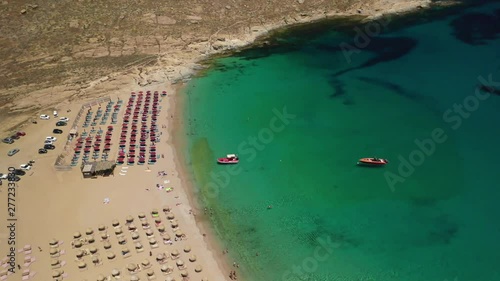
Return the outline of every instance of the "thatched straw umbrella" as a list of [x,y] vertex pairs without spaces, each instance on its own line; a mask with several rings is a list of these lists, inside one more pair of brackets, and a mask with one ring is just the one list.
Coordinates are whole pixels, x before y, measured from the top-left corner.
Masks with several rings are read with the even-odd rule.
[[197,265],[195,268],[195,272],[201,272],[202,270],[202,266],[201,265]]
[[141,263],[145,268],[149,267],[151,264],[148,259],[144,259]]
[[138,217],[140,218],[138,219],[143,219],[147,216],[142,212],[140,213],[139,213]]
[[101,231],[105,231],[106,230],[106,226],[102,224],[101,223],[98,227],[98,230]]
[[183,267],[184,266],[184,262],[183,261],[179,259],[179,260],[176,261],[176,265],[179,267]]
[[121,227],[117,228],[116,228],[114,232],[115,232],[116,235],[119,235],[123,233],[123,231]]
[[174,232],[177,237],[181,237],[185,235],[184,234],[181,230],[177,230]]
[[167,218],[167,219],[171,220],[175,218],[175,215],[172,213],[170,212],[166,214]]
[[112,222],[112,225],[115,227],[119,226],[120,224],[118,220],[116,219],[115,218]]
[[59,254],[59,250],[58,250],[55,248],[51,248],[49,252],[51,256],[55,256],[55,255]]
[[184,252],[187,253],[189,253],[191,251],[191,247],[188,245],[187,244],[184,248]]
[[134,275],[130,277],[130,281],[139,281],[140,280],[138,276]]
[[95,232],[90,228],[87,228],[85,232],[87,235],[91,235]]
[[130,215],[129,214],[126,218],[126,222],[128,223],[132,223],[134,220],[134,218]]
[[186,270],[182,270],[180,273],[182,277],[188,277],[188,272]]
[[87,266],[85,262],[81,261],[77,263],[78,267],[79,268],[81,269],[86,268],[86,266]]
[[108,236],[107,232],[102,232],[101,235],[101,239],[104,240],[108,239],[109,238],[109,234]]
[[118,239],[118,243],[121,245],[125,244],[126,243],[126,239],[122,236],[121,235]]
[[107,258],[110,260],[114,259],[116,257],[114,253],[110,251],[108,251],[107,254]]
[[143,245],[140,243],[135,243],[135,248],[138,249],[138,250],[143,248]]
[[106,278],[101,274],[99,275],[98,276],[96,280],[99,281],[105,281]]
[[52,272],[52,276],[53,278],[57,278],[61,276],[62,275],[62,271],[58,270],[53,270]]
[[79,248],[82,247],[82,242],[80,240],[76,240],[73,244],[75,248]]
[[100,260],[98,256],[92,256],[92,263],[97,264],[101,261]]
[[130,223],[128,227],[129,230],[133,230],[132,231],[137,229],[135,225],[132,223]]
[[136,269],[137,271],[137,265],[134,263],[129,263],[127,266],[127,270],[131,272],[135,271]]
[[121,251],[122,253],[122,255],[125,255],[131,252],[130,251],[128,248],[129,247],[122,247]]
[[93,246],[89,248],[90,253],[94,254],[98,251],[96,247]]
[[158,225],[162,223],[162,220],[159,218],[155,218],[155,220],[154,220],[156,225]]
[[172,228],[177,228],[178,226],[178,221],[176,220],[172,220],[171,225]]
[[165,255],[163,254],[158,254],[156,258],[157,261],[163,261],[165,259]]
[[157,243],[156,239],[152,238],[149,239],[149,244],[152,245],[158,244]]
[[113,269],[111,273],[113,277],[115,277],[120,275],[120,271],[117,269]]
[[134,232],[132,234],[132,239],[135,240],[139,239],[140,237],[138,233]]
[[57,259],[51,259],[51,266],[56,266],[61,263],[60,262],[58,259]]
[[154,271],[151,269],[150,269],[146,271],[147,276],[151,277],[154,276]]
[[111,247],[111,243],[108,241],[104,241],[103,244],[104,249],[110,249]]
[[176,281],[174,277],[168,276],[170,277],[167,277],[165,281]]
[[83,257],[84,253],[82,250],[77,250],[76,257],[79,258]]
[[163,240],[171,240],[171,238],[169,234],[167,233],[162,233],[162,236]]
[[81,237],[81,233],[79,232],[74,232],[73,237],[73,238],[77,239]]
[[145,221],[141,221],[143,222],[141,223],[143,227],[144,229],[144,227],[148,227],[149,226],[149,222],[147,220],[143,220]]
[[171,208],[169,206],[165,205],[162,207],[163,212],[168,213],[166,212],[170,212]]
[[148,237],[151,236],[155,235],[154,234],[152,230],[151,229],[147,229],[145,232]]
[[161,224],[157,226],[158,231],[161,233],[165,232],[165,226],[162,224]]
[[189,261],[194,262],[197,260],[197,256],[193,254],[194,255],[192,255],[189,257]]
[[49,243],[50,246],[58,246],[59,242],[57,239],[54,238],[50,240]]
[[179,254],[178,250],[173,250],[171,253],[171,255],[175,257],[178,256],[179,256],[180,252]]
[[92,235],[87,235],[86,238],[87,242],[90,243],[94,243],[95,241],[94,236]]

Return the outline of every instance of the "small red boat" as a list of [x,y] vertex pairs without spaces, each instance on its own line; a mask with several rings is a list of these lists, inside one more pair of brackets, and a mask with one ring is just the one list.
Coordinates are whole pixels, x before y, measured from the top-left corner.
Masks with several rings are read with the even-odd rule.
[[220,164],[237,164],[239,162],[239,158],[234,154],[228,154],[227,156],[222,158],[218,158],[217,161]]
[[375,158],[360,158],[357,164],[359,165],[372,166],[383,166],[389,163],[390,162],[386,159],[382,159],[378,158],[373,157]]

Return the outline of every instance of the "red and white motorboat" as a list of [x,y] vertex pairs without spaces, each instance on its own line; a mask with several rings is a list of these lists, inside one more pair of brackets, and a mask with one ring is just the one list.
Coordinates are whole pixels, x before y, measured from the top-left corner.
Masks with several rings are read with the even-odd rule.
[[357,163],[358,165],[369,166],[383,166],[389,163],[390,162],[386,159],[374,158],[361,158]]
[[237,164],[239,162],[239,158],[234,154],[229,154],[226,157],[218,158],[217,161],[219,164]]

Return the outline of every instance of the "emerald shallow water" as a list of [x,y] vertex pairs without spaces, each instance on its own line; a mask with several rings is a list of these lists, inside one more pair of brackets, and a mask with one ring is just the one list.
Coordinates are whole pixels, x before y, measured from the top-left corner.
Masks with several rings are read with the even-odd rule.
[[[212,212],[211,220],[218,235],[248,280],[377,280],[413,281],[468,280],[500,280],[499,203],[498,177],[500,96],[477,94],[478,77],[492,77],[492,85],[500,86],[500,41],[495,37],[500,31],[500,5],[494,2],[473,7],[450,9],[406,18],[392,19],[380,35],[372,38],[366,47],[347,58],[341,42],[354,46],[355,27],[365,28],[367,24],[326,23],[309,26],[275,37],[270,46],[246,51],[227,58],[218,59],[213,67],[202,76],[191,81],[185,90],[188,145],[184,154],[201,200]],[[388,158],[391,164],[381,169],[362,168],[355,165],[358,158],[373,156]],[[428,140],[437,129],[445,140],[424,154],[417,143]],[[238,153],[242,162],[232,167],[216,165],[215,159],[228,153]],[[465,116],[455,112],[454,104],[463,104],[465,99],[468,103]],[[410,167],[400,167],[408,160]]]

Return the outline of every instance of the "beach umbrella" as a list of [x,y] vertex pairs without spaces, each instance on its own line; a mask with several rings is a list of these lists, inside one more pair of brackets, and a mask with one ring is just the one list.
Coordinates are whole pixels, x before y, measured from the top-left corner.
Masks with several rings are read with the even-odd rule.
[[140,280],[138,276],[134,275],[133,274],[130,278],[130,281],[139,281]]
[[184,248],[184,252],[185,252],[187,253],[191,251],[191,247],[188,245],[187,244]]
[[149,244],[152,245],[158,244],[157,243],[156,239],[152,238],[149,239]]
[[145,218],[147,216],[142,212],[140,213],[139,213],[138,217],[141,219]]
[[174,257],[179,256],[180,252],[179,254],[178,250],[174,249],[171,253],[172,256]]
[[52,255],[55,255],[59,253],[59,250],[55,249],[56,248],[51,248],[49,252],[51,256]]
[[181,237],[185,235],[184,234],[181,230],[177,230],[174,232],[177,237]]
[[99,232],[100,231],[102,231],[106,230],[106,226],[102,224],[101,223],[98,227]]
[[135,271],[136,269],[137,271],[137,265],[134,263],[129,263],[127,266],[127,270],[131,272]]
[[201,265],[197,265],[195,268],[195,272],[199,272],[198,273],[202,271],[202,266]]
[[60,277],[62,274],[63,273],[59,270],[53,270],[52,273],[52,277],[55,278]]
[[134,229],[135,231],[136,227],[133,223],[130,223],[128,227],[128,229],[133,231]]
[[120,226],[118,229],[117,227],[114,231],[116,235],[122,234],[123,232],[122,228]]
[[167,277],[165,281],[176,281],[174,277],[168,276],[170,277]]
[[102,232],[101,234],[101,238],[102,240],[106,240],[109,236],[106,232]]
[[74,238],[76,239],[81,237],[81,233],[79,232],[75,232],[73,235]]
[[171,220],[175,218],[174,214],[170,212],[166,214],[167,218],[167,219]]
[[144,259],[141,263],[144,267],[148,267],[150,264],[149,260],[148,259]]
[[171,210],[169,206],[165,205],[166,206],[163,206],[162,210],[163,208],[163,212],[167,213],[171,211],[169,210]]
[[158,217],[156,218],[155,219],[155,224],[160,224],[162,222],[160,218]]
[[55,266],[59,264],[61,262],[57,259],[51,259],[51,266]]
[[90,243],[91,243],[95,242],[94,236],[92,235],[87,235],[86,238],[87,242]]
[[147,229],[145,232],[147,236],[153,236],[154,235],[152,230],[151,229]]
[[146,271],[147,276],[151,277],[154,276],[154,271],[151,269],[150,269]]
[[133,232],[132,235],[132,239],[135,240],[139,239],[139,234],[135,232]]
[[126,242],[125,238],[123,237],[119,237],[118,239],[118,243],[121,245],[125,244]]
[[135,248],[138,249],[142,249],[143,247],[141,243],[137,242],[135,245]]
[[208,281],[208,278],[204,277],[200,280],[203,281]]
[[92,261],[94,264],[98,264],[100,261],[99,262],[99,257],[97,256],[92,256]]
[[115,227],[119,226],[120,224],[118,220],[116,219],[115,218],[112,222],[112,225]]
[[171,227],[173,228],[177,228],[178,226],[178,221],[177,220],[173,220],[171,223]]
[[166,241],[171,240],[171,238],[169,234],[167,233],[162,233],[163,240]]
[[157,227],[158,231],[160,232],[164,232],[165,230],[165,226],[163,224],[159,224]]
[[105,281],[106,278],[101,274],[99,275],[98,276],[96,280],[99,281]]
[[93,234],[93,230],[91,228],[87,228],[85,232],[86,232],[87,235],[89,235]]
[[197,257],[196,255],[192,255],[189,257],[189,261],[194,262],[196,261]]
[[143,221],[141,222],[143,223],[141,223],[143,227],[148,227],[149,226],[149,222],[145,220]]
[[104,249],[108,249],[111,248],[111,245],[109,241],[104,241],[103,245]]
[[95,253],[97,252],[97,248],[93,246],[89,248],[90,253],[94,254]]
[[188,277],[188,272],[186,270],[182,270],[180,273],[182,277]]
[[176,261],[176,265],[179,267],[180,267],[184,266],[184,262],[183,261],[179,259],[179,260]]
[[77,250],[76,257],[79,258],[83,257],[84,252],[81,250]]
[[157,261],[163,261],[165,259],[165,255],[163,254],[158,254],[156,258]]
[[82,246],[82,242],[80,240],[76,240],[73,244],[74,247],[76,248],[80,248]]
[[113,269],[111,273],[113,277],[114,276],[115,277],[120,275],[120,271],[117,269]]
[[82,261],[79,261],[77,267],[78,265],[78,268],[82,269],[86,267],[86,263]]
[[57,246],[59,243],[57,239],[53,238],[49,241],[49,245],[52,246]]
[[107,254],[107,258],[110,260],[115,258],[116,257],[114,253],[110,251],[108,251]]
[[126,255],[126,254],[130,253],[130,250],[126,247],[122,247],[122,251],[121,249],[122,255]]
[[134,218],[130,215],[129,214],[126,218],[126,222],[129,223],[133,222]]

